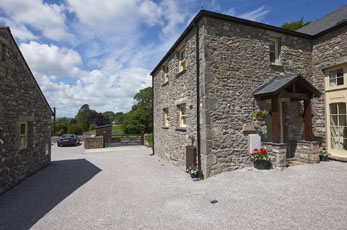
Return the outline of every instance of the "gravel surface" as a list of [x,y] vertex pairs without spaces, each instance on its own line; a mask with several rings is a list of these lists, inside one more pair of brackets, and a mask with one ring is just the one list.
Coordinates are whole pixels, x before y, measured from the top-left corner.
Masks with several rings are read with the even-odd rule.
[[46,168],[37,173],[0,197],[0,229],[8,230],[15,229],[40,229],[45,230],[84,229],[229,229],[347,229],[347,164],[334,161],[325,162],[315,165],[307,164],[288,168],[282,171],[274,170],[263,171],[250,168],[220,174],[203,181],[192,181],[187,174],[156,156],[150,156],[151,150],[143,146],[121,147],[101,151],[89,151],[83,154],[83,146],[58,148],[55,144],[52,148],[52,163]]

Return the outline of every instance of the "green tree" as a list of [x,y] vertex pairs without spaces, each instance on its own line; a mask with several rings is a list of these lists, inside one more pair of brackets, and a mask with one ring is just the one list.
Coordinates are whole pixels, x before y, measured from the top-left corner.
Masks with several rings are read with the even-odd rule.
[[110,124],[113,120],[115,116],[115,113],[111,111],[106,111],[101,114],[107,119],[107,123]]
[[91,124],[89,127],[89,131],[95,130],[95,129],[97,125],[95,124]]
[[132,106],[132,108],[125,116],[124,120],[122,124],[122,128],[125,133],[139,133],[142,131],[149,133],[152,132],[152,89],[153,88],[150,87],[143,89],[138,93],[134,96],[134,98],[138,103]]
[[79,127],[81,127],[83,131],[88,131],[90,123],[89,122],[90,113],[91,111],[88,104],[83,104],[85,105],[82,105],[78,112],[78,113],[75,117],[76,120]]
[[302,19],[292,22],[286,22],[281,25],[281,28],[292,30],[294,31],[299,29],[311,23],[310,21],[304,22],[304,17],[300,18]]
[[115,114],[113,122],[114,120],[116,124],[119,125],[123,123],[125,116],[125,114],[123,112],[119,112]]
[[78,124],[71,124],[68,128],[68,133],[71,134],[81,135],[83,132],[82,126],[81,128]]

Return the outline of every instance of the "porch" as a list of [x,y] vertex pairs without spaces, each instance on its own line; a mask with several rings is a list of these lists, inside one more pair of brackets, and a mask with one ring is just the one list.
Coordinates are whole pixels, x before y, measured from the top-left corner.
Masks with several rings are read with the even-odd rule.
[[268,151],[274,167],[285,167],[288,159],[294,159],[297,161],[308,163],[319,163],[319,158],[320,146],[321,142],[318,137],[314,137],[312,131],[312,103],[311,101],[313,97],[320,97],[321,93],[300,74],[283,77],[276,77],[264,84],[252,93],[261,109],[268,109],[270,114],[265,121],[266,125],[266,135],[262,139],[262,144]]

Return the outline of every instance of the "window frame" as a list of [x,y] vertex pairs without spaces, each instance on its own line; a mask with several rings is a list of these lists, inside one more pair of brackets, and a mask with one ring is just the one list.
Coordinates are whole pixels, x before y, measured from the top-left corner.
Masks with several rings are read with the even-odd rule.
[[[329,84],[328,85],[330,88],[333,87],[343,86],[345,81],[344,80],[344,68],[342,67],[340,68],[338,68],[328,71],[328,80]],[[332,77],[331,79],[331,73],[335,73],[334,74],[333,78],[335,85],[331,85],[332,81],[331,82]],[[341,70],[342,70],[342,75],[340,76],[338,76],[338,71]],[[337,84],[339,83],[339,79],[342,79],[342,84]]]
[[178,104],[179,112],[179,120],[178,122],[179,128],[185,128],[187,127],[187,123],[186,108],[186,104],[180,104],[179,106]]
[[[28,148],[28,121],[22,121],[20,122],[19,139],[19,150]],[[24,125],[24,133],[22,133],[22,125]],[[22,144],[22,137],[24,141]]]
[[168,63],[167,63],[163,65],[163,69],[164,75],[163,76],[164,80],[164,84],[168,82],[169,80],[169,70]]
[[[280,52],[279,39],[281,38],[270,36],[269,39],[269,47],[270,63],[273,64],[277,65],[281,64],[280,61]],[[271,51],[270,41],[274,42],[275,51]],[[275,58],[275,60],[273,61],[271,61],[271,53],[274,52]]]
[[[178,64],[179,62],[178,71],[179,73],[184,72],[182,71],[186,70],[186,48],[184,45],[178,52],[178,62],[179,60]],[[184,56],[182,55],[184,52]]]

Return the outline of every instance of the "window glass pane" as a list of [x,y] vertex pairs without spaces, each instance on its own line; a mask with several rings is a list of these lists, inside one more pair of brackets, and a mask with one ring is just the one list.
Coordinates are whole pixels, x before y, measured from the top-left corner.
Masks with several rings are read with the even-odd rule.
[[333,126],[338,126],[337,116],[338,117],[337,115],[331,115],[330,120],[330,125]]
[[270,51],[271,52],[275,52],[275,41],[271,40],[269,41]]
[[330,114],[337,114],[337,103],[332,103],[334,104],[330,104]]
[[342,77],[343,75],[343,69],[339,69],[335,71],[337,72],[336,73],[337,77]]
[[344,103],[338,103],[339,114],[346,114],[346,104]]
[[26,133],[25,128],[26,130],[25,125],[26,124],[21,124],[21,134],[25,134]]
[[343,77],[338,77],[337,80],[337,85],[343,85],[344,84],[344,80]]
[[330,126],[331,146],[332,148],[338,150],[345,150],[347,147],[347,126],[346,103],[334,103],[330,104]]
[[336,71],[330,71],[329,74],[329,80],[330,86],[335,86],[336,84]]
[[339,126],[346,126],[346,115],[339,115]]

